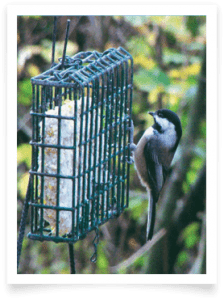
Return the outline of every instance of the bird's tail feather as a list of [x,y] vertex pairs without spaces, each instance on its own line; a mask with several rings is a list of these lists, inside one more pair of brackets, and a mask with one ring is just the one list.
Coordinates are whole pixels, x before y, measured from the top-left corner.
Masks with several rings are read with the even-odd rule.
[[148,196],[149,200],[148,209],[147,228],[146,235],[146,240],[151,240],[153,235],[155,221],[156,211],[156,202],[151,192],[152,191],[148,191]]

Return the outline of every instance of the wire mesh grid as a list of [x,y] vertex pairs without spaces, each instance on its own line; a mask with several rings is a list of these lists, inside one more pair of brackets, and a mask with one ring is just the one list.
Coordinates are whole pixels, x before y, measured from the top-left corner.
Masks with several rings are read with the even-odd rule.
[[42,240],[51,240],[55,242],[74,242],[85,237],[87,233],[97,228],[112,218],[119,216],[128,205],[129,191],[129,162],[130,154],[129,144],[130,134],[128,130],[131,120],[133,68],[133,63],[131,55],[121,47],[117,49],[110,49],[102,53],[94,52],[82,52],[72,57],[65,56],[64,60],[42,74],[31,79],[33,91],[33,98],[31,111],[33,130],[31,143],[32,147],[32,167],[30,171],[31,189],[31,195],[29,204],[31,208],[31,231],[27,236],[32,239]]

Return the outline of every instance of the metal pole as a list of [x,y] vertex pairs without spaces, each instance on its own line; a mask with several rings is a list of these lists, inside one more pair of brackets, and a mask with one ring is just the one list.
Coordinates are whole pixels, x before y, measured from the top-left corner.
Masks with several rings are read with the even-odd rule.
[[67,44],[68,40],[69,32],[70,23],[70,19],[68,19],[67,22],[66,33],[64,47],[62,60],[62,64],[61,65],[62,69],[64,68],[64,64],[66,53]]
[[53,35],[52,50],[52,61],[51,66],[55,65],[54,64],[55,58],[55,45],[56,41],[57,25],[57,18],[55,15],[54,20],[54,24]]
[[74,248],[72,243],[70,243],[68,244],[69,248],[70,264],[70,273],[72,274],[76,274],[75,265],[74,252]]
[[25,228],[27,216],[28,214],[29,204],[28,202],[30,198],[31,186],[31,176],[30,176],[25,200],[20,224],[19,235],[17,242],[17,269],[18,271],[20,258],[21,253],[23,240],[25,232]]

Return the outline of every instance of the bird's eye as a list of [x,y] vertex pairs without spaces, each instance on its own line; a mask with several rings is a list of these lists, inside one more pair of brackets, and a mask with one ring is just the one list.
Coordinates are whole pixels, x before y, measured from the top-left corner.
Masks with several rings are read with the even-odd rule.
[[163,115],[160,111],[158,114],[159,117],[163,117]]

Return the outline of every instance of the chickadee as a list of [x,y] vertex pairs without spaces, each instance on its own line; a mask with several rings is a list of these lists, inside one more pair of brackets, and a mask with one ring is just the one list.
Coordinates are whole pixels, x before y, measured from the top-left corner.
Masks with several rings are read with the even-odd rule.
[[146,187],[148,195],[149,201],[148,214],[147,227],[146,240],[151,239],[153,235],[154,226],[155,222],[156,206],[158,199],[166,178],[168,170],[182,135],[182,129],[180,119],[173,111],[166,109],[160,109],[155,112],[148,112],[154,119],[154,125],[146,130],[136,146],[133,142],[133,123],[132,121],[131,134],[131,143],[130,148],[134,153],[133,157],[136,169],[142,185]]

